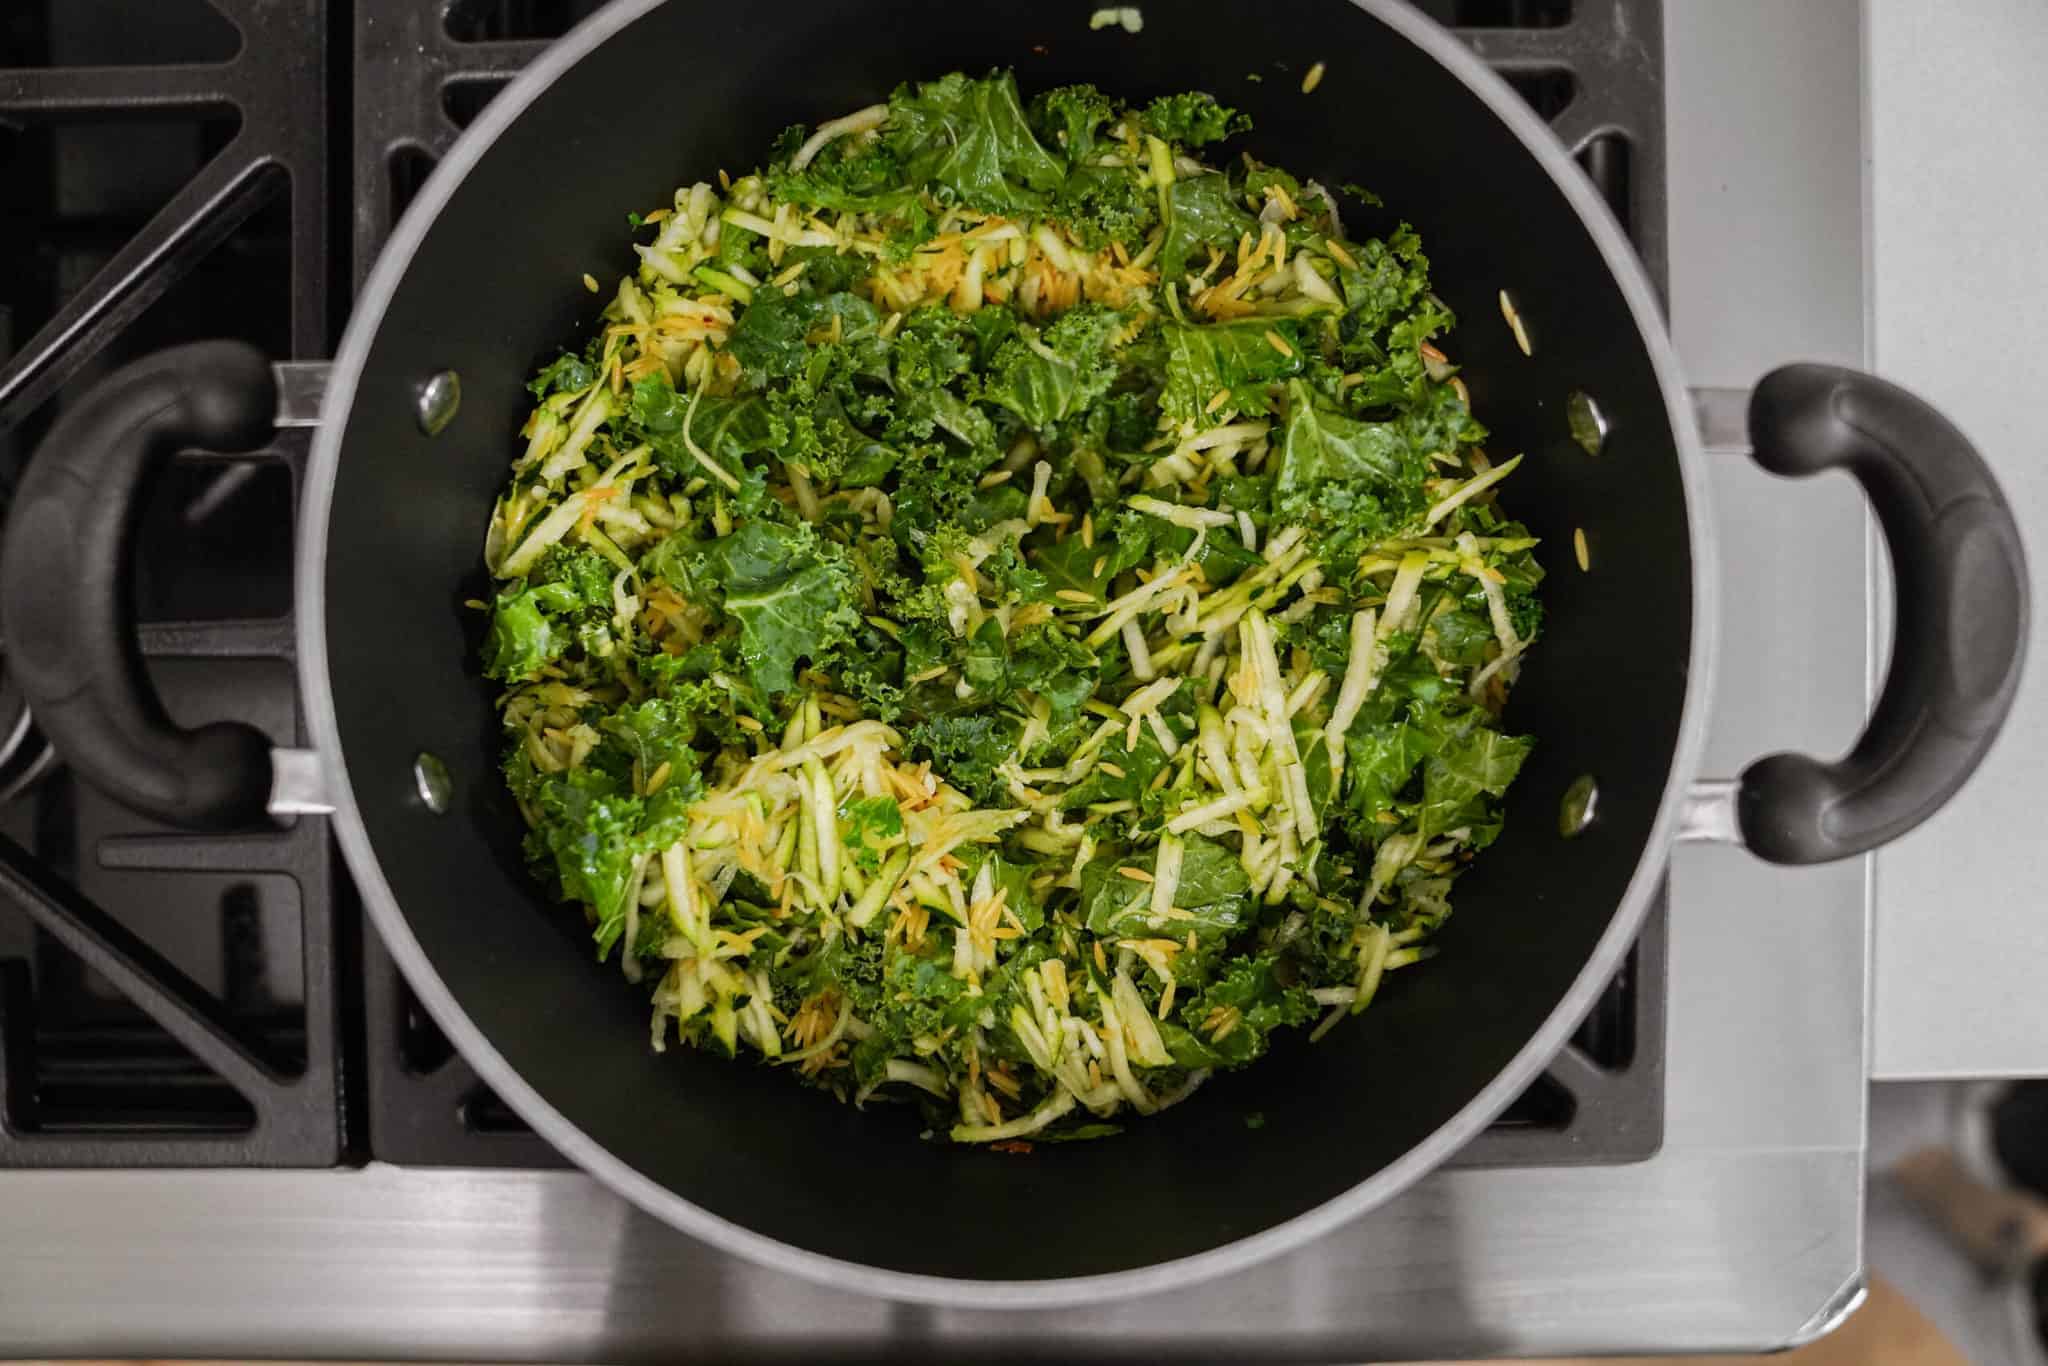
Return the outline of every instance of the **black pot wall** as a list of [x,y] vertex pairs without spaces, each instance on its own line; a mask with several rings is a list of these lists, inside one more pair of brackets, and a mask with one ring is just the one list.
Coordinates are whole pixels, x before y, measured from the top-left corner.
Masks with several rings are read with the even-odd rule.
[[[1665,400],[1618,286],[1564,195],[1479,99],[1422,50],[1342,0],[1148,4],[1142,36],[1087,29],[1088,5],[733,6],[674,2],[626,28],[557,81],[484,155],[428,233],[376,337],[346,428],[327,553],[326,626],[336,713],[354,793],[385,876],[433,969],[465,1013],[532,1088],[594,1143],[712,1214],[803,1249],[887,1268],[974,1278],[1041,1278],[1117,1271],[1200,1252],[1274,1226],[1345,1191],[1426,1140],[1496,1076],[1557,1007],[1612,919],[1639,864],[1674,754],[1691,638],[1692,547]],[[522,871],[518,816],[499,789],[490,691],[475,669],[475,615],[459,605],[480,588],[482,531],[527,408],[522,382],[535,361],[576,336],[593,308],[579,277],[614,278],[631,264],[623,214],[663,203],[677,183],[752,167],[777,132],[880,100],[898,80],[1013,65],[1025,90],[1087,80],[1134,98],[1199,86],[1250,112],[1258,127],[1241,144],[1288,169],[1373,188],[1394,214],[1421,230],[1440,291],[1463,321],[1446,347],[1462,365],[1497,458],[1526,451],[1509,503],[1545,540],[1547,632],[1515,694],[1509,719],[1541,741],[1514,793],[1506,833],[1463,880],[1436,962],[1394,978],[1370,1012],[1108,1142],[1042,1146],[1027,1159],[918,1143],[907,1113],[852,1111],[761,1068],[648,1049],[645,1000],[593,957],[580,917],[548,903]],[[462,375],[465,405],[452,429],[430,440],[413,423],[414,386],[448,367]],[[1598,775],[1601,819],[1583,839],[1558,839],[1557,800],[1578,773]],[[1564,399],[1578,387],[1596,395],[1614,429],[1597,460],[1568,440]],[[437,752],[455,775],[456,809],[437,819],[410,797],[414,755]],[[1536,349],[1520,355],[1497,309],[1498,289],[1514,291]],[[1299,93],[1299,74],[1318,59],[1329,71],[1313,96]],[[1594,547],[1590,576],[1573,565],[1575,526]]]

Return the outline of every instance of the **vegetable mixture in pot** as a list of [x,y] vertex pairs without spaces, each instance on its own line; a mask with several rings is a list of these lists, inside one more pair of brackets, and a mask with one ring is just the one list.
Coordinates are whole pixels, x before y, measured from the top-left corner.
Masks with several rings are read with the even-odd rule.
[[1214,147],[1248,122],[1199,92],[1126,108],[1090,86],[1050,90],[1023,106],[1010,75],[952,75],[778,142],[763,172],[679,189],[672,206],[631,218],[640,264],[607,301],[600,334],[547,366],[485,552],[496,580],[484,666],[501,683],[507,781],[527,819],[534,868],[591,919],[598,947],[653,990],[652,1038],[758,1057],[849,1101],[919,1100],[937,1133],[966,1142],[1091,1137],[1187,1098],[1214,1070],[1251,1064],[1284,1026],[1327,1028],[1370,1003],[1388,973],[1423,961],[1462,866],[1500,831],[1500,801],[1532,743],[1500,729],[1498,711],[1541,622],[1532,538],[1494,500],[1519,458],[1495,463],[1439,338],[1451,325],[1413,231],[1348,238],[1330,189]]

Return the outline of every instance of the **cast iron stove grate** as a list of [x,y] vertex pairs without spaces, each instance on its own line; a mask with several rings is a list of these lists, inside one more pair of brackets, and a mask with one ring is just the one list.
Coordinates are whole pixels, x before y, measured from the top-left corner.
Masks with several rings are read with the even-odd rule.
[[[217,335],[241,336],[281,358],[323,356],[330,345],[328,14],[322,5],[238,0],[53,0],[7,5],[0,31],[0,251],[0,494],[8,491],[50,414],[111,367],[169,343]],[[344,1157],[342,935],[325,821],[201,838],[151,825],[48,768],[31,727],[9,723],[0,760],[0,886],[0,1166],[332,1165]],[[295,433],[252,460],[181,459],[147,502],[135,590],[146,661],[170,712],[187,724],[233,716],[257,724],[281,744],[304,743],[295,695],[289,566],[292,513],[307,443]],[[0,680],[0,714],[27,721]]]

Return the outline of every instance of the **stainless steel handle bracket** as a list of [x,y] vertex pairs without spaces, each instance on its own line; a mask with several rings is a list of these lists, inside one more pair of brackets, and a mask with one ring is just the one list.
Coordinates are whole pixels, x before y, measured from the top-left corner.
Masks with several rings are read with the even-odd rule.
[[327,361],[273,363],[272,370],[278,397],[275,425],[281,429],[317,427],[332,367]]
[[1707,450],[1745,452],[1752,449],[1748,426],[1748,410],[1751,392],[1748,388],[1696,387],[1689,391],[1702,444]]
[[277,747],[271,753],[273,776],[267,808],[272,815],[329,814],[335,809],[328,776],[317,750]]
[[1743,846],[1745,842],[1738,819],[1737,804],[1742,782],[1737,779],[1701,779],[1692,783],[1683,797],[1675,839],[1679,842],[1706,842]]

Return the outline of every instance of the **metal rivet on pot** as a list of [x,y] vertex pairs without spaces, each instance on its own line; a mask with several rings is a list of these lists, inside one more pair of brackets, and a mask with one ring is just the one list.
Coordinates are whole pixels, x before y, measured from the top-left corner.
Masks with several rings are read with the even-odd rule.
[[445,814],[450,806],[452,795],[452,778],[444,762],[432,753],[422,752],[416,758],[413,765],[413,775],[416,791],[423,805],[436,815]]
[[1573,391],[1568,398],[1568,421],[1573,439],[1590,455],[1600,456],[1609,428],[1608,421],[1591,396],[1582,391]]
[[1598,790],[1592,775],[1581,775],[1567,788],[1560,805],[1559,816],[1559,834],[1566,838],[1572,838],[1583,832],[1592,822],[1596,814]]
[[416,416],[420,428],[427,436],[437,436],[449,425],[458,411],[461,397],[459,376],[452,369],[435,374],[419,386],[416,397]]

